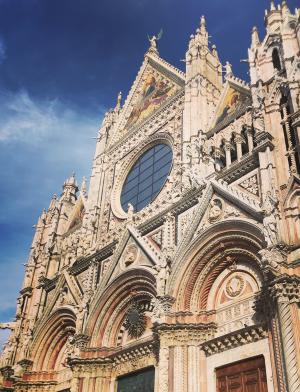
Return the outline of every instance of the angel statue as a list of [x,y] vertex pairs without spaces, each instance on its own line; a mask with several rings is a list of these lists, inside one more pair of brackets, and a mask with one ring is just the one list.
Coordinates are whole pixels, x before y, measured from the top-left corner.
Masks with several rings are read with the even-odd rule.
[[151,38],[148,34],[148,39],[150,43],[150,47],[151,49],[155,49],[156,51],[157,47],[157,41],[161,39],[163,34],[163,30],[161,29],[157,36],[155,35],[154,34]]

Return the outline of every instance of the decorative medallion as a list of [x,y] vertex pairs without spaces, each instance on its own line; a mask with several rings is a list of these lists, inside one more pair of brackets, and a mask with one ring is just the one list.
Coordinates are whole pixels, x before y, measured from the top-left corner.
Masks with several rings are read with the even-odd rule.
[[123,324],[124,328],[126,329],[128,333],[131,338],[138,338],[142,336],[145,331],[146,327],[146,318],[144,313],[145,311],[142,306],[135,302],[134,302],[128,310],[125,316],[125,320]]
[[210,222],[214,222],[218,220],[221,216],[223,211],[223,205],[221,199],[213,199],[210,204],[209,211],[209,220]]
[[232,297],[236,297],[241,294],[242,291],[244,287],[245,283],[244,279],[239,275],[234,275],[227,283],[226,288],[226,292],[228,296]]

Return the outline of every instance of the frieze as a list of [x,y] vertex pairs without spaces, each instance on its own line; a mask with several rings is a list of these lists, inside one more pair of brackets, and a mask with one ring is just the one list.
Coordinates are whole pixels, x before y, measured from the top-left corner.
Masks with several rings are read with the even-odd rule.
[[70,274],[72,275],[76,275],[82,272],[87,269],[93,260],[95,260],[98,262],[103,260],[112,255],[118,242],[119,241],[115,240],[109,244],[105,246],[101,249],[97,251],[92,255],[87,258],[81,259],[74,263],[69,269]]
[[221,179],[229,183],[231,183],[237,180],[243,176],[249,173],[255,169],[259,167],[259,163],[258,156],[255,150],[253,150],[251,154],[243,156],[241,160],[240,161],[236,161],[231,164],[229,168],[225,168],[219,172],[217,176],[216,177],[217,181]]
[[258,341],[264,339],[268,337],[268,331],[265,325],[259,326],[253,326],[244,328],[211,340],[201,345],[201,347],[207,356],[209,356],[237,347],[241,346]]
[[199,345],[203,342],[213,338],[217,327],[215,323],[188,324],[160,324],[154,327],[154,332],[159,335],[160,345],[162,347],[170,346],[191,345]]

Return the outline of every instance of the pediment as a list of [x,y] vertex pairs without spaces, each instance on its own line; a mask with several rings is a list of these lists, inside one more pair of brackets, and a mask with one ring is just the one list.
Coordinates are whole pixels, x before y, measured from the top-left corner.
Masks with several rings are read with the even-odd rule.
[[239,220],[252,220],[261,223],[263,219],[261,209],[259,205],[259,201],[254,199],[252,200],[246,195],[235,188],[222,181],[211,180],[207,185],[198,204],[191,209],[179,215],[178,220],[179,224],[178,231],[178,238],[180,239],[176,253],[176,255],[180,254],[183,250],[193,239],[210,226],[220,222]]
[[233,77],[228,77],[224,86],[218,103],[216,109],[214,117],[212,123],[212,127],[219,125],[232,117],[232,118],[245,108],[251,103],[251,97],[250,90],[246,83],[232,76]]
[[176,95],[184,86],[184,74],[180,71],[166,62],[156,55],[147,54],[135,81],[132,86],[122,109],[119,119],[115,126],[115,134],[113,140],[115,142],[132,128],[141,124]]
[[250,214],[246,212],[242,209],[236,204],[228,201],[225,197],[217,193],[213,193],[212,197],[206,208],[205,212],[196,229],[194,234],[194,238],[198,237],[201,233],[211,226],[220,222],[224,222],[228,220],[232,220],[231,221],[244,219],[248,220],[253,218]]
[[78,304],[80,303],[82,295],[80,288],[77,283],[74,277],[70,275],[65,271],[64,271],[57,281],[54,287],[48,291],[45,287],[46,293],[46,301],[43,319],[58,309],[64,307],[71,307],[75,310]]
[[132,236],[129,236],[123,248],[122,252],[119,253],[118,258],[115,262],[114,268],[110,276],[108,283],[109,284],[118,276],[132,269],[143,267],[148,267],[152,268],[154,264],[153,262],[146,253]]
[[237,191],[241,191],[242,192],[250,198],[252,199],[252,198],[256,200],[256,201],[260,201],[261,194],[260,192],[261,186],[260,181],[260,177],[258,171],[258,169],[255,169],[255,170],[251,172],[234,182],[231,186],[235,188]]

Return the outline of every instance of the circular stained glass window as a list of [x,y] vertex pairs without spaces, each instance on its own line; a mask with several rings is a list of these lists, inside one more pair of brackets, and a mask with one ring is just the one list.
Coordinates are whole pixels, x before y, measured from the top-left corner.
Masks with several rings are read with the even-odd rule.
[[139,158],[130,171],[123,186],[121,194],[121,203],[123,210],[127,212],[129,203],[134,207],[134,211],[138,212],[151,202],[155,198],[162,188],[169,174],[172,163],[172,150],[170,146],[166,144],[158,144],[148,150]]

